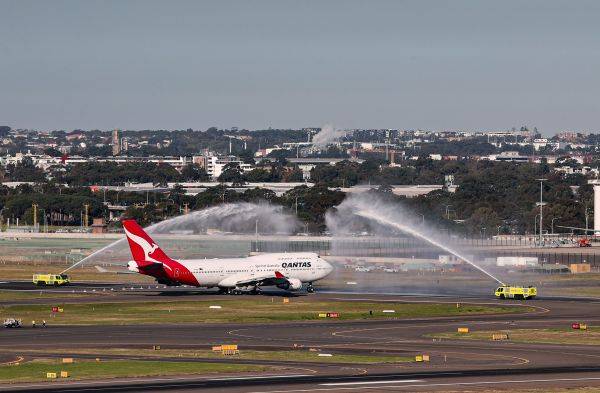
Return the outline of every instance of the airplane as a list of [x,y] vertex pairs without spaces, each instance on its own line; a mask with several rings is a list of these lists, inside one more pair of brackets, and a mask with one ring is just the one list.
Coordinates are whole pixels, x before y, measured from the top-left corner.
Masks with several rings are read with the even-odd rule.
[[275,286],[281,289],[292,291],[302,290],[303,283],[307,283],[306,290],[310,293],[315,291],[313,283],[325,277],[332,272],[334,267],[314,253],[308,252],[263,254],[242,258],[230,258],[183,260],[177,261],[168,257],[136,221],[132,219],[122,220],[123,226],[133,258],[127,265],[129,271],[154,277],[158,283],[170,286],[186,285],[209,288],[218,287],[220,293],[239,295],[251,287],[250,294],[258,294],[262,286]]

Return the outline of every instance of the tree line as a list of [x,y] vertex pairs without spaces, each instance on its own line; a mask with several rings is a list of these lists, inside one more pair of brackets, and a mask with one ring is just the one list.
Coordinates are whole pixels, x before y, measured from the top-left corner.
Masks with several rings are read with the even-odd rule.
[[[181,186],[168,191],[145,193],[106,191],[95,192],[88,186],[96,184],[121,184],[125,181],[163,183],[208,179],[203,169],[193,165],[185,167],[181,172],[166,164],[141,164],[87,163],[58,168],[48,174],[43,172],[26,160],[16,165],[3,168],[4,180],[27,181],[35,182],[33,186],[25,184],[15,188],[0,187],[0,214],[4,220],[18,218],[23,222],[32,223],[32,204],[38,204],[38,223],[43,215],[56,224],[79,225],[82,206],[88,203],[91,216],[100,217],[109,215],[106,205],[115,204],[128,206],[127,214],[147,224],[182,213],[184,207],[193,210],[228,202],[263,200],[284,206],[315,230],[323,230],[325,212],[340,203],[346,196],[341,188],[361,184],[372,184],[375,192],[386,193],[393,202],[409,206],[414,213],[423,215],[428,222],[471,236],[489,236],[495,234],[532,233],[538,224],[540,189],[539,177],[547,179],[542,185],[544,203],[543,231],[566,231],[558,226],[580,228],[592,225],[593,191],[585,176],[579,174],[569,175],[553,171],[551,165],[543,164],[479,161],[435,161],[423,157],[418,160],[398,166],[388,166],[384,161],[368,160],[362,163],[343,161],[334,165],[319,165],[311,171],[311,183],[294,188],[280,196],[267,189],[251,188],[238,192],[221,183],[196,195],[187,195]],[[288,166],[284,160],[265,164],[245,173],[235,164],[229,165],[218,179],[222,182],[232,182],[238,188],[249,182],[302,181],[302,172],[297,168]],[[406,198],[394,195],[391,185],[444,184],[445,177],[452,175],[457,188],[444,189],[414,198]]]

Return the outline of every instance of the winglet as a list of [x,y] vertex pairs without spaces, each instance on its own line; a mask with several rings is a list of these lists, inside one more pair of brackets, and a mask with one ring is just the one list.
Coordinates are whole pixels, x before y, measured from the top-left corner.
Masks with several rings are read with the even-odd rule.
[[276,278],[281,279],[281,278],[285,278],[285,276],[281,273],[279,271],[275,271],[275,274]]

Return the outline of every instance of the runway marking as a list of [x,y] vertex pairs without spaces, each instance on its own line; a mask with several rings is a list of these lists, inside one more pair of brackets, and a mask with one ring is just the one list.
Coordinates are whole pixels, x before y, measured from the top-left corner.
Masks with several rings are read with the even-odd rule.
[[[333,300],[344,301],[367,301],[379,303],[395,303],[393,302],[402,303],[430,303],[451,304],[455,304],[455,301],[420,300],[392,299],[356,298],[332,298]],[[526,312],[517,315],[523,315],[540,314],[550,312],[551,310],[545,307],[528,304],[502,303],[500,302],[491,302],[459,301],[459,303],[467,305],[493,305],[498,306],[521,307],[537,309],[537,312]],[[491,315],[507,315],[503,313],[497,314],[488,314]]]
[[[474,382],[435,383],[418,383],[394,386],[386,386],[385,390],[396,389],[402,389],[420,387],[441,387],[464,386],[489,385],[504,384],[516,384],[539,383],[564,382],[596,381],[600,381],[600,377],[586,377],[582,378],[567,378],[545,379],[517,380],[480,381]],[[296,393],[307,392],[328,391],[351,390],[361,390],[380,389],[383,387],[377,386],[343,387],[302,389],[270,390],[247,392],[250,393]]]
[[0,365],[11,365],[19,363],[23,361],[24,359],[24,357],[22,356],[17,356],[17,359],[15,360],[2,363],[0,363]]
[[344,386],[359,385],[382,384],[406,383],[426,382],[424,380],[409,379],[405,380],[396,380],[378,381],[374,381],[352,382],[329,383],[319,384],[322,386]]
[[278,378],[285,378],[304,377],[313,376],[309,374],[291,374],[289,375],[278,375],[256,376],[252,376],[247,377],[245,376],[239,377],[235,377],[215,378],[209,379],[206,381],[219,381],[242,380],[255,380],[259,379]]
[[[125,390],[129,390],[134,389],[134,383],[139,382],[162,383],[185,381],[201,382],[210,381],[217,381],[234,380],[236,377],[220,379],[218,378],[211,379],[201,378],[197,379],[193,379],[193,376],[183,376],[185,377],[162,378],[140,378],[130,379],[123,381],[116,380],[84,381],[56,382],[51,385],[68,386],[78,385],[83,386],[91,386],[86,390],[92,390],[103,389],[99,387],[95,385],[112,385],[119,382],[130,382],[133,384]],[[5,390],[13,390],[17,388],[49,387],[48,383],[34,383],[32,384],[18,384],[0,385],[0,391]],[[239,380],[265,378],[281,378],[285,377],[289,378],[298,377],[307,377],[312,375],[302,374],[276,375],[255,376],[239,377]]]

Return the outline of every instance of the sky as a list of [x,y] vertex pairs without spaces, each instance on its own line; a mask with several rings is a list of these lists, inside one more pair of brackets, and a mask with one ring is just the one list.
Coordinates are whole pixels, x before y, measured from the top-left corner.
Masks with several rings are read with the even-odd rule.
[[313,0],[118,1],[0,0],[0,124],[15,128],[56,129],[195,129],[240,127],[250,129],[316,127],[331,123],[340,128],[503,130],[527,125],[549,135],[565,130],[600,132],[600,1],[551,0],[391,1]]

